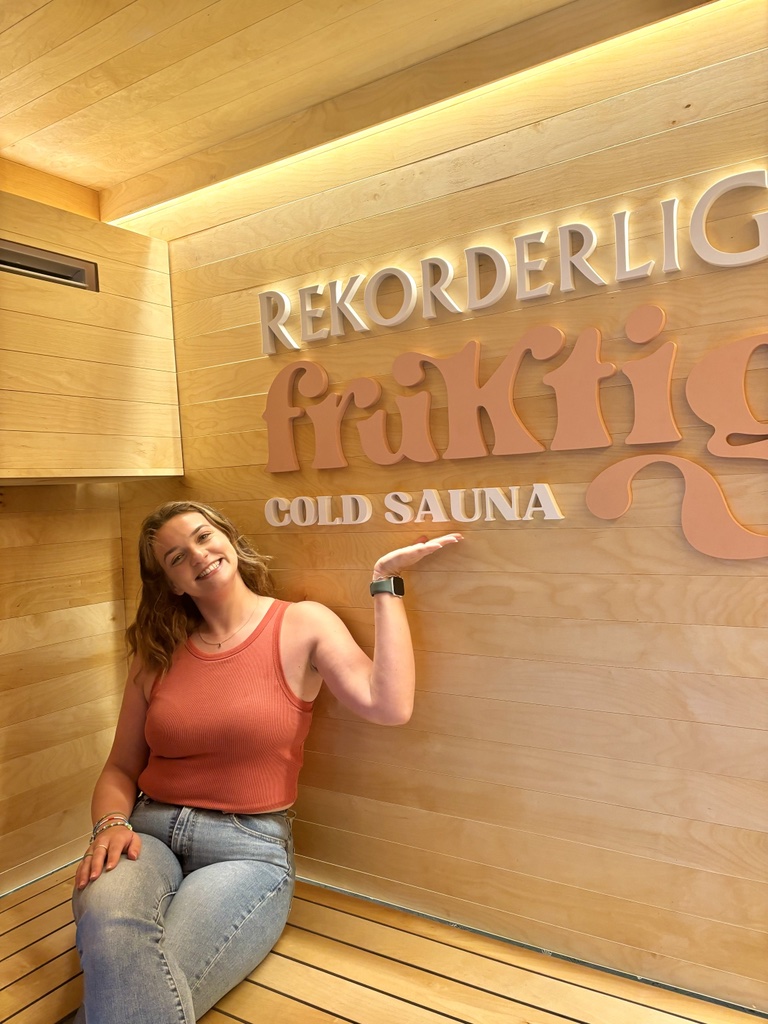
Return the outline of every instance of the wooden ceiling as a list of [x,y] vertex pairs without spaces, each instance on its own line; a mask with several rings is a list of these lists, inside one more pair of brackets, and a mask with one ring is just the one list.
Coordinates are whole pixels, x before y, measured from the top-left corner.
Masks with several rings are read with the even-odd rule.
[[689,0],[501,0],[39,0],[5,0],[0,7],[0,156],[100,192],[103,219],[115,220],[382,123],[602,39],[699,5]]

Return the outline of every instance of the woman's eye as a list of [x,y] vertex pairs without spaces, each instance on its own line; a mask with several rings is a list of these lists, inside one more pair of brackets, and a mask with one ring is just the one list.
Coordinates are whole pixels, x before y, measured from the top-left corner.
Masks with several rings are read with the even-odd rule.
[[173,557],[171,564],[175,565],[179,563],[183,557],[181,553],[180,553]]
[[198,535],[198,539],[201,541],[204,541],[210,538],[211,534],[210,532],[203,532]]

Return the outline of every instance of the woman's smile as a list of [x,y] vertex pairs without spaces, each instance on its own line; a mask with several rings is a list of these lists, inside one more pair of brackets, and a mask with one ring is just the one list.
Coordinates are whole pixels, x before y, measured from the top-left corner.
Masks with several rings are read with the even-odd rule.
[[197,579],[202,579],[206,578],[219,569],[224,559],[220,558],[207,566],[197,577]]

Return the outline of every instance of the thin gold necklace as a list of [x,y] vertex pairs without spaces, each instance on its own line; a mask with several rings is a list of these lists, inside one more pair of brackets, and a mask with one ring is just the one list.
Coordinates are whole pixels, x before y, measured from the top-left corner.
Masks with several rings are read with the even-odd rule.
[[220,649],[223,644],[227,642],[240,632],[251,620],[258,606],[258,601],[257,601],[246,620],[231,634],[219,642],[206,640],[200,630],[198,628],[198,635],[202,642],[210,646]]

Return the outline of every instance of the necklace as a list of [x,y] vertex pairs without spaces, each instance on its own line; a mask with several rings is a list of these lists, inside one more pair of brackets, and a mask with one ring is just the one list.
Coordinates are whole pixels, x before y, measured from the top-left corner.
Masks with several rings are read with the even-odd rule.
[[221,641],[219,642],[206,640],[200,630],[198,628],[198,635],[201,641],[205,644],[220,649],[223,644],[227,642],[240,632],[251,620],[258,606],[258,601],[257,601],[247,618],[235,631]]

